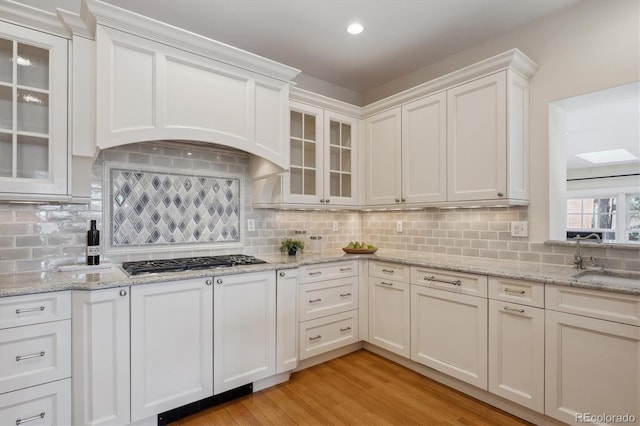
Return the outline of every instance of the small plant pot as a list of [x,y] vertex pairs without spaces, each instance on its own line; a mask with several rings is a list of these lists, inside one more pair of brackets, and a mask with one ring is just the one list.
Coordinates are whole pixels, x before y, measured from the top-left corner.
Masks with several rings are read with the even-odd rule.
[[293,247],[289,249],[288,254],[290,256],[295,256],[297,253],[297,248]]

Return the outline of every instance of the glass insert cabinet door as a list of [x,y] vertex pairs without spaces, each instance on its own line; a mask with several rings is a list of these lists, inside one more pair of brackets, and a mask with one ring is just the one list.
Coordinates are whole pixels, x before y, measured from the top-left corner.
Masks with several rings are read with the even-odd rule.
[[325,111],[325,166],[324,170],[325,196],[331,204],[351,205],[356,203],[355,188],[356,186],[354,168],[356,164],[356,149],[357,119],[330,111]]
[[66,194],[67,156],[67,40],[32,30],[0,22],[0,193],[35,193]]
[[290,106],[290,171],[285,177],[285,196],[284,202],[310,204],[320,203],[324,198],[322,178],[323,158],[323,110],[312,106],[291,101]]

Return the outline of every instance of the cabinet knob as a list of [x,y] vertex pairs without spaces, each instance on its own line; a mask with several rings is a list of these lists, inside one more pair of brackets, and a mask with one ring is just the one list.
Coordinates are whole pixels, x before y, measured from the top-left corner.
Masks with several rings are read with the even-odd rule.
[[127,291],[125,289],[121,289],[119,293],[119,295],[123,297],[127,295]]
[[217,278],[216,283],[220,285],[223,284],[223,280],[222,279],[218,279]]
[[403,198],[401,200],[402,203],[406,202],[406,200],[407,199]]
[[330,199],[326,199],[325,202],[326,203],[330,203]]
[[320,199],[320,203],[324,203],[326,201],[324,199]]
[[397,203],[401,202],[400,201],[400,199],[396,198],[395,201]]
[[279,274],[280,277],[285,277],[286,273],[285,275],[285,272],[281,271]]
[[210,279],[209,279],[205,281],[206,285],[211,286],[213,283],[214,282]]
[[504,193],[502,192],[498,192],[497,195],[499,197],[503,197],[504,195]]

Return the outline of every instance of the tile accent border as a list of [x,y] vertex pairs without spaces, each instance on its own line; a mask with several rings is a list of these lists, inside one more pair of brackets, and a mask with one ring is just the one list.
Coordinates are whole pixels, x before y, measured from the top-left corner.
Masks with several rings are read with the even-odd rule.
[[188,174],[152,167],[134,167],[118,163],[104,162],[103,204],[105,208],[104,228],[107,253],[112,252],[158,249],[174,250],[179,247],[205,246],[216,247],[227,244],[241,244],[241,176],[222,176],[204,173]]

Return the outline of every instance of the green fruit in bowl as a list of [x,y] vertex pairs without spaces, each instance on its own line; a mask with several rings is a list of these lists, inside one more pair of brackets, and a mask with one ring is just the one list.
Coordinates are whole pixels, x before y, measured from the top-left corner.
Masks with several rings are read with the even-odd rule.
[[368,246],[367,244],[367,249],[373,249],[376,247],[373,245],[369,244]]

